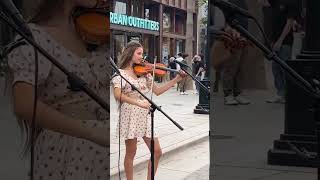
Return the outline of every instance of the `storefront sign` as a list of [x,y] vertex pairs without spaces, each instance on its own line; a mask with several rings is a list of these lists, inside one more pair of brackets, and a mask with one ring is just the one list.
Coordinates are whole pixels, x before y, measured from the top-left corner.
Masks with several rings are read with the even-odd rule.
[[114,13],[110,12],[110,23],[120,25],[134,27],[139,28],[146,29],[154,31],[159,31],[159,22],[153,21],[146,19],[139,18],[122,14]]

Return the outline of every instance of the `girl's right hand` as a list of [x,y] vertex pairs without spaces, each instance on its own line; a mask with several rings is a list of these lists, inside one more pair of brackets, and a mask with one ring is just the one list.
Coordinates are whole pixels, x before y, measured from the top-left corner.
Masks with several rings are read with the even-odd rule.
[[145,109],[150,109],[151,105],[147,100],[137,100],[137,106],[138,106]]

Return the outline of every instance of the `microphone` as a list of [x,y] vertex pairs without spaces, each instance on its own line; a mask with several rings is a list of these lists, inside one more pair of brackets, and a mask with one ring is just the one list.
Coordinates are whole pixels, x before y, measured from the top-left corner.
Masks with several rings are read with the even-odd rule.
[[226,17],[231,15],[238,14],[239,14],[245,17],[249,18],[253,18],[253,16],[247,11],[235,5],[224,0],[214,0],[213,3],[214,5],[223,11]]
[[188,65],[176,60],[173,60],[173,62],[178,64],[182,67],[180,68],[186,67],[190,68]]
[[21,28],[21,30],[29,36],[32,36],[32,34],[23,17],[12,1],[13,0],[0,0],[0,6],[13,21],[15,24]]

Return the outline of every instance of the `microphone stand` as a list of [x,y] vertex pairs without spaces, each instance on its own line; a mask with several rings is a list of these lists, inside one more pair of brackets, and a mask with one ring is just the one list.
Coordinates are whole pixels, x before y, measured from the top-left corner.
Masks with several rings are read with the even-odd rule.
[[67,69],[45,50],[40,46],[31,38],[24,33],[17,25],[10,21],[8,17],[1,11],[0,12],[0,19],[1,19],[14,30],[20,35],[39,52],[44,56],[53,64],[61,70],[67,77],[70,86],[67,88],[69,88],[73,91],[82,91],[84,92],[95,101],[103,108],[108,112],[110,113],[110,105],[106,102],[100,97],[91,89],[88,86],[88,84],[74,73],[68,71]]
[[157,105],[150,99],[144,94],[136,87],[124,77],[122,75],[117,67],[111,58],[110,59],[110,63],[116,74],[118,75],[124,80],[131,86],[132,90],[136,91],[151,104],[150,110],[151,116],[151,149],[150,147],[151,155],[151,179],[154,180],[155,173],[154,170],[154,114],[155,110],[157,110],[159,111],[165,116],[177,127],[181,130],[183,130],[183,128],[168,115]]
[[235,18],[235,12],[234,14],[226,18],[226,20],[232,28],[236,29],[239,33],[245,37],[257,46],[264,54],[267,59],[272,60],[281,66],[288,74],[292,81],[298,85],[302,88],[314,99],[313,108],[314,119],[316,123],[316,128],[315,133],[316,131],[317,147],[317,155],[312,157],[311,153],[304,149],[300,150],[297,146],[289,142],[288,144],[291,149],[298,155],[304,159],[315,164],[317,168],[318,176],[318,180],[320,180],[320,118],[319,114],[320,110],[320,83],[316,78],[312,79],[312,85],[294,70],[274,52],[269,49],[255,37],[249,32],[239,24],[239,23]]

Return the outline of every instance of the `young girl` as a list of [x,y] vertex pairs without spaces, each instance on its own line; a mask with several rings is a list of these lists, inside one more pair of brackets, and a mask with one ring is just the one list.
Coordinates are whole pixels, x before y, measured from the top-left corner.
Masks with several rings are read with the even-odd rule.
[[[114,89],[114,95],[116,100],[120,102],[120,115],[118,127],[118,132],[121,138],[125,139],[126,151],[124,164],[127,180],[133,180],[133,160],[136,153],[137,145],[137,138],[143,138],[143,139],[150,150],[151,142],[151,123],[150,115],[148,115],[150,106],[149,102],[142,97],[137,91],[132,90],[131,86],[123,80],[122,81],[120,76],[116,76],[112,81]],[[130,42],[125,48],[121,57],[119,66],[121,74],[142,92],[145,93],[149,92],[152,86],[152,91],[155,95],[160,95],[171,88],[185,76],[185,73],[181,72],[172,80],[160,87],[156,85],[152,85],[152,77],[150,73],[146,75],[138,77],[133,70],[133,65],[136,63],[141,63],[143,58],[143,49],[142,45],[136,42]],[[154,138],[155,173],[162,153],[158,138]],[[148,168],[148,180],[151,180],[151,171],[150,173],[151,165],[149,161]]]
[[[36,139],[34,141],[34,149],[33,180],[96,180],[109,178],[109,138],[109,114],[83,92],[75,92],[67,88],[69,85],[66,75],[39,53],[38,74],[38,96],[35,122],[37,129]],[[99,2],[95,0],[43,0],[39,7],[37,12],[28,25],[37,43],[71,72],[77,73],[99,96],[103,97],[105,101],[109,102],[108,93],[109,87],[108,67],[106,61],[106,49],[103,49],[101,54],[88,52],[85,44],[75,30],[71,15],[75,8],[79,6],[89,8],[96,6]],[[13,75],[13,94],[14,110],[24,131],[27,132],[27,147],[30,151],[31,128],[33,112],[35,79],[35,55],[33,47],[28,44],[14,49],[8,57],[8,63]]]

